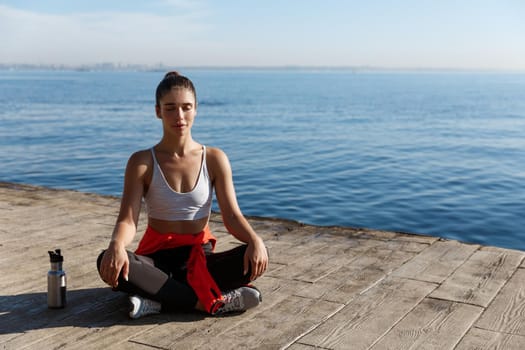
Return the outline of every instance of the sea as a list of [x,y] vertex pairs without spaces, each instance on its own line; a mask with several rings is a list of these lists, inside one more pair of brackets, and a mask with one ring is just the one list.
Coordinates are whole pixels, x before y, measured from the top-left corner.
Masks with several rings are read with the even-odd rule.
[[[197,89],[198,113],[192,132],[198,142],[223,149],[230,159],[238,201],[244,215],[289,219],[312,225],[361,227],[436,236],[473,243],[525,250],[525,72],[359,70],[349,69],[232,69],[188,68],[180,71],[192,79]],[[9,70],[0,70],[0,181],[28,184],[109,195],[121,195],[125,165],[132,152],[154,146],[161,138],[161,125],[154,112],[155,90],[164,73],[159,71],[101,71]]]

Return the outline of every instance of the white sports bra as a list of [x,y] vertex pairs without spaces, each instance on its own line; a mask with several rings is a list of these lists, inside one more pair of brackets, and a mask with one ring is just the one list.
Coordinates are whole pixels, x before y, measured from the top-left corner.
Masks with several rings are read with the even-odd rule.
[[189,192],[178,192],[173,190],[168,183],[158,162],[153,147],[151,150],[153,161],[153,173],[151,183],[144,199],[149,217],[156,219],[171,221],[190,220],[195,220],[203,218],[210,215],[211,209],[213,190],[213,186],[209,176],[206,164],[206,147],[203,146],[202,164],[197,181],[194,188]]

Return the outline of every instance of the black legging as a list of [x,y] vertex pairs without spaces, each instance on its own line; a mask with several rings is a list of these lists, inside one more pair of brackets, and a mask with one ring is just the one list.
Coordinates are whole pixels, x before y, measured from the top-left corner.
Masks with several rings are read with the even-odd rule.
[[[118,286],[116,290],[132,294],[137,294],[149,299],[161,302],[163,310],[186,311],[193,310],[198,299],[195,293],[186,281],[186,263],[189,257],[191,246],[162,250],[146,256],[140,256],[128,251],[129,265],[128,281],[124,280],[121,273],[118,279]],[[227,251],[216,253],[211,252],[211,243],[203,245],[206,256],[208,270],[222,292],[241,287],[249,283],[250,271],[244,276],[243,272],[244,254],[248,246],[242,245]],[[97,258],[97,267],[99,271],[102,258],[105,250]]]

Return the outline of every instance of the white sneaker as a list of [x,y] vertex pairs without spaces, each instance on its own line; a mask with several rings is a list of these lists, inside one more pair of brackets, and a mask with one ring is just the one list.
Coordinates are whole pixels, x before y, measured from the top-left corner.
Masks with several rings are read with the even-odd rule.
[[240,288],[232,290],[224,294],[223,295],[223,299],[224,305],[220,307],[214,315],[218,315],[230,312],[238,312],[245,311],[251,308],[258,306],[262,300],[261,293],[256,288],[250,287],[240,287]]
[[139,295],[129,296],[129,299],[131,306],[129,314],[129,317],[133,319],[137,319],[141,317],[153,314],[159,314],[161,309],[161,304],[158,302],[138,296]]

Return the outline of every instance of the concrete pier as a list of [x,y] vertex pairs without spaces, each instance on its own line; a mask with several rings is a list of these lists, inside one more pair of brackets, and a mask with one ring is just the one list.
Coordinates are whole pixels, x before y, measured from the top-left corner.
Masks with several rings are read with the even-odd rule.
[[[294,349],[525,349],[525,252],[470,244],[433,237],[355,228],[309,226],[294,222],[261,218],[248,219],[267,244],[271,257],[270,270],[254,284],[263,292],[263,304],[242,314],[223,317],[211,317],[201,313],[153,315],[136,320],[127,319],[128,304],[126,295],[113,292],[99,279],[95,264],[98,253],[107,246],[119,207],[119,198],[0,182],[0,349]],[[61,247],[65,259],[64,266],[68,277],[67,308],[58,310],[48,310],[46,302],[46,275],[50,265],[47,251]],[[210,225],[218,240],[217,251],[227,249],[238,243],[224,229],[219,215],[213,214]],[[132,248],[136,246],[145,227],[145,214]]]

